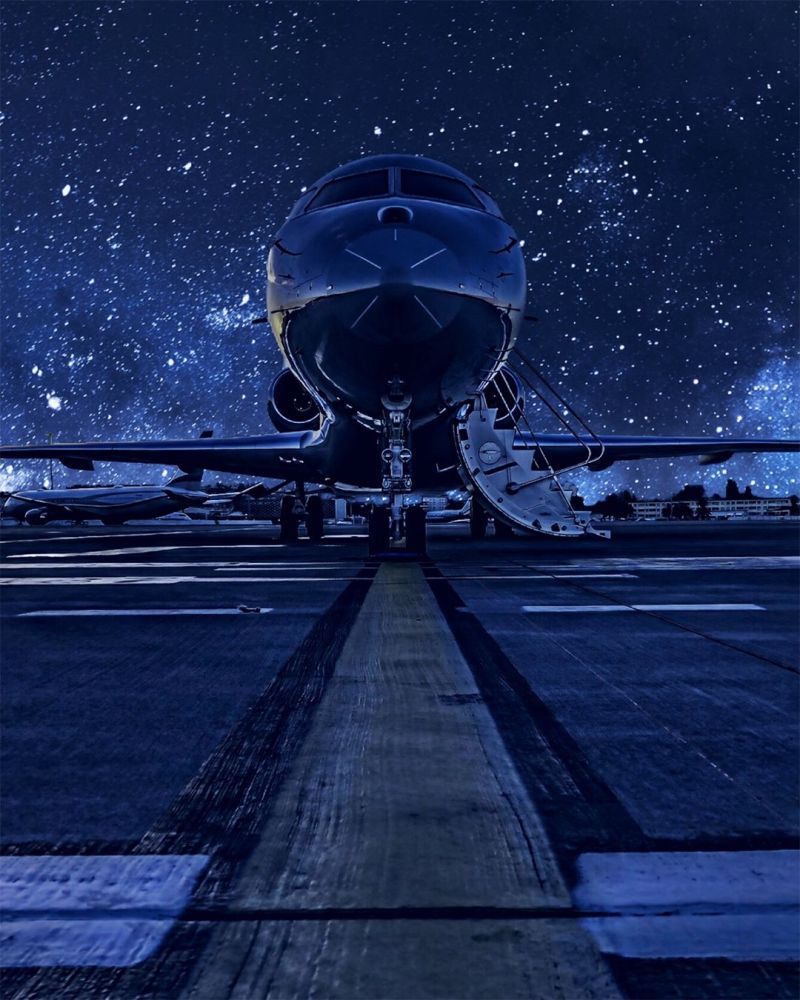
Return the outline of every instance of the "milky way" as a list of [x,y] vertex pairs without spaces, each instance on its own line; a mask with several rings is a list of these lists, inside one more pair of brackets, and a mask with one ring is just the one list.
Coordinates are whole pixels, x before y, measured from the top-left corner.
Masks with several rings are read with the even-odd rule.
[[[159,3],[3,3],[3,221],[2,437],[6,442],[190,436],[209,426],[220,436],[266,432],[265,390],[281,362],[266,327],[250,325],[264,310],[266,250],[300,190],[337,164],[367,154],[396,151],[430,155],[460,167],[493,193],[524,244],[531,293],[524,347],[598,432],[776,437],[797,434],[797,20],[791,3]],[[650,496],[693,480],[717,490],[729,474],[771,494],[796,491],[796,456],[735,457],[726,466],[699,470],[691,462],[624,464],[580,481],[589,497],[623,485]],[[161,468],[102,466],[101,480],[157,480]],[[18,486],[44,475],[42,462],[5,470],[4,483]],[[59,484],[87,477],[63,472]]]

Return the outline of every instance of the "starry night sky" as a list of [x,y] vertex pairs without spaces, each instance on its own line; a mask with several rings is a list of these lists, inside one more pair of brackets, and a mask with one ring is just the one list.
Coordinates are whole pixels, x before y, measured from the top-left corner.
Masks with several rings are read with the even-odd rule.
[[[301,188],[336,165],[366,154],[395,151],[428,154],[461,168],[492,192],[524,243],[533,314],[522,345],[598,432],[777,437],[798,434],[796,401],[800,396],[797,317],[797,9],[785,2],[373,3],[21,3],[4,1],[2,9],[2,439],[10,443],[57,439],[189,437],[210,426],[218,436],[267,432],[266,389],[281,363],[267,327],[249,323],[264,312],[266,251]],[[650,497],[699,480],[715,491],[731,475],[762,493],[796,492],[797,456],[736,457],[727,465],[699,471],[693,462],[624,464],[580,480],[590,499],[623,485]],[[163,472],[155,467],[101,466],[96,480],[156,481]],[[4,471],[0,486],[20,486],[44,475],[42,462]],[[58,486],[87,476],[64,472]]]

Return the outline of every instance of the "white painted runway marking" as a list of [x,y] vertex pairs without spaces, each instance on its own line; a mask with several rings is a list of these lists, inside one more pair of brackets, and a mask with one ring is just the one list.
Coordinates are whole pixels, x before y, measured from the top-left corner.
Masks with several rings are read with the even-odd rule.
[[267,573],[273,570],[305,572],[339,568],[347,568],[340,562],[309,564],[265,563],[259,562],[245,563],[221,561],[194,561],[124,562],[119,561],[107,562],[38,563],[29,563],[19,564],[7,561],[0,561],[0,571],[9,570],[33,570],[44,571],[86,569],[173,569],[212,568],[229,570],[259,570]]
[[173,546],[135,546],[118,549],[100,549],[85,551],[32,553],[16,554],[7,558],[16,560],[27,559],[73,559],[83,557],[106,555],[130,555],[169,551],[180,549],[191,548],[188,546],[171,545]]
[[[45,535],[41,537],[9,538],[0,541],[0,545],[15,544],[40,544],[61,541],[69,541],[76,542],[93,541],[98,542],[107,539],[124,538],[153,537],[153,531],[145,532],[120,533],[110,534],[57,536]],[[171,529],[170,532],[188,533],[192,529]]]
[[0,926],[0,967],[87,966],[120,967],[141,962],[154,952],[190,900],[192,886],[209,861],[207,855],[169,855],[85,856],[13,856],[0,858],[0,894],[3,900],[3,922]]
[[796,909],[783,913],[726,913],[717,915],[631,916],[586,918],[581,922],[591,933],[601,951],[633,958],[724,958],[736,961],[793,961],[800,957],[800,914]]
[[168,616],[232,616],[245,617],[270,613],[274,608],[236,608],[138,609],[76,609],[35,611],[20,613],[14,617],[22,618],[63,617],[67,616],[76,617],[95,617],[99,616],[110,617],[137,616],[159,617]]
[[718,611],[765,611],[765,607],[755,604],[740,603],[742,604],[642,604],[628,605],[620,604],[598,605],[529,605],[521,607],[523,611],[529,613],[597,613],[643,611],[701,612]]
[[[113,549],[97,549],[86,551],[81,550],[65,552],[51,552],[25,553],[10,555],[6,558],[15,560],[22,559],[72,559],[96,556],[124,556],[183,550],[208,549],[207,545],[198,544],[194,545],[165,545],[135,546]],[[272,550],[283,546],[270,545],[238,544],[233,543],[229,545],[220,545],[221,548],[250,549],[254,548]]]
[[726,570],[749,571],[800,568],[800,557],[792,556],[738,556],[734,557],[694,557],[612,558],[545,564],[529,564],[531,568],[540,572],[544,571],[559,572],[615,570],[626,571],[644,570],[651,571]]
[[[542,573],[554,574],[601,573],[610,575],[616,571],[621,573],[637,571],[671,571],[714,570],[738,571],[792,569],[800,568],[800,557],[790,556],[743,556],[739,557],[663,557],[635,559],[627,558],[602,558],[571,562],[523,564],[518,564],[519,570],[530,569]],[[446,572],[458,564],[449,561],[438,563],[441,572]],[[508,568],[514,568],[512,563]]]
[[349,581],[362,578],[353,576],[279,577],[225,577],[165,576],[151,575],[153,576],[63,577],[0,578],[0,586],[45,586],[50,585],[73,586],[120,585],[171,585],[187,583],[220,585],[234,583],[284,583],[335,582]]
[[796,959],[800,954],[800,851],[781,851],[625,853],[585,854],[578,859],[579,883],[573,894],[575,905],[584,910],[608,910],[612,915],[587,918],[583,921],[603,951],[636,958],[720,957],[743,961]]
[[[317,572],[339,568],[346,572],[350,568],[339,563],[319,566],[277,566],[273,568],[262,564],[225,566],[215,563],[90,563],[60,564],[56,567],[31,565],[17,566],[1,565],[0,569],[34,570],[101,569],[117,570],[138,568],[152,570],[165,569],[215,568],[215,573],[244,572],[298,572],[296,577],[270,576],[257,577],[195,576],[160,576],[155,573],[149,577],[119,576],[4,577],[0,579],[0,585],[42,585],[56,583],[82,585],[106,582],[110,584],[152,582],[156,584],[191,582],[215,582],[219,583],[240,582],[316,582],[328,580],[352,580],[354,576],[301,576],[301,572]],[[432,578],[431,582],[441,579],[452,580],[529,580],[548,581],[578,579],[608,579],[608,574],[560,578],[547,575],[507,576],[472,576]],[[629,574],[625,578],[636,578]]]
[[[552,582],[556,580],[602,579],[638,579],[637,575],[632,573],[597,573],[573,574],[560,576],[552,573],[530,574],[493,574],[467,575],[446,575],[441,579],[452,580],[543,580]],[[440,578],[430,578],[432,582]]]
[[638,579],[637,574],[631,573],[616,573],[600,572],[598,573],[588,573],[578,574],[574,573],[558,575],[554,574],[551,579],[562,580],[585,579]]

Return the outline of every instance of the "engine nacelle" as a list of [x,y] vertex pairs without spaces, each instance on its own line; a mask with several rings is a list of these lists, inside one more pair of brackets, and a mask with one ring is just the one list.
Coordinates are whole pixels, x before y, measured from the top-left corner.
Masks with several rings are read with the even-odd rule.
[[495,426],[501,429],[511,429],[515,427],[522,417],[525,405],[525,398],[517,378],[506,369],[501,369],[487,385],[483,392],[484,397],[487,407],[498,410],[498,416]]
[[24,522],[30,526],[37,526],[44,525],[49,519],[47,511],[39,508],[34,508],[27,511],[24,516]]
[[290,369],[285,369],[276,376],[269,389],[268,414],[273,424],[279,432],[287,432],[319,429],[322,415],[317,403],[305,387]]

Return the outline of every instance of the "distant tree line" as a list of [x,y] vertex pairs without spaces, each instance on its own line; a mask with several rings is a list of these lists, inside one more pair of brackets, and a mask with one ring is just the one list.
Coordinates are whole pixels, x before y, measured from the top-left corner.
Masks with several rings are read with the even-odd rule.
[[[661,511],[663,517],[675,520],[710,519],[710,509],[704,484],[686,484],[667,501]],[[616,493],[610,493],[603,499],[592,505],[586,505],[583,497],[575,495],[572,501],[573,510],[590,510],[596,515],[617,520],[632,518],[634,513],[633,502],[638,498],[630,491],[626,489]],[[741,491],[735,479],[727,479],[724,500],[745,500],[760,499],[753,494],[750,484]],[[800,516],[800,502],[797,495],[791,495],[789,499],[789,513],[793,516]],[[715,492],[710,499],[715,500],[724,499],[721,495]],[[696,511],[692,507],[692,502],[696,503]]]

